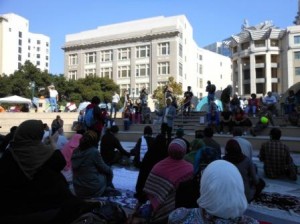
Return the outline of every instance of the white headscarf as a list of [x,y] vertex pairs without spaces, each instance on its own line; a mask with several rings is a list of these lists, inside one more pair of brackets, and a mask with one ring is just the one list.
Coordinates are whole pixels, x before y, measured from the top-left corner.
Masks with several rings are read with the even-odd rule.
[[238,169],[232,164],[226,161],[222,160],[216,160],[208,165],[203,174],[201,180],[200,193],[200,197],[197,201],[199,207],[205,209],[206,212],[210,214],[224,219],[235,218],[242,216],[244,212],[247,208],[247,200],[245,196],[244,190],[244,186],[242,178]]

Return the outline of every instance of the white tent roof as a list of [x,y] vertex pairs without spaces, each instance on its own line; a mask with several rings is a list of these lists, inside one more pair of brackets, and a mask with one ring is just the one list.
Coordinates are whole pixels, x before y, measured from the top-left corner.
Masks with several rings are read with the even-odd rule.
[[11,96],[5,97],[4,98],[0,98],[0,103],[10,103],[25,104],[31,104],[31,100],[26,98],[25,98],[15,95]]

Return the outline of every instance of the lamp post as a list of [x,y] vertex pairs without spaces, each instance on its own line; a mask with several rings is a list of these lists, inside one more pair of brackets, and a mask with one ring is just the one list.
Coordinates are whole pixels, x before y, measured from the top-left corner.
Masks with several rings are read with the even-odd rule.
[[29,81],[30,88],[31,86],[32,94],[32,100],[34,96],[35,86],[35,81],[31,81],[30,83]]

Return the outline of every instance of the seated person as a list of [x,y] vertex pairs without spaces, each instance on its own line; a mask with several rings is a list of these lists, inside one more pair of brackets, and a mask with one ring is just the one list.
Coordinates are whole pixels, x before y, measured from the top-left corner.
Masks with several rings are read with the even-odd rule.
[[151,171],[149,175],[145,184],[144,190],[147,196],[150,201],[151,214],[150,223],[167,223],[168,216],[171,211],[175,208],[175,200],[176,190],[181,182],[192,178],[193,174],[193,165],[183,159],[186,152],[186,145],[184,141],[180,139],[173,139],[169,145],[168,150],[169,155],[166,159],[162,160],[155,165]]
[[214,100],[211,100],[210,102],[208,111],[207,116],[207,126],[211,127],[216,129],[217,132],[219,132],[220,118],[220,113],[217,105]]
[[[119,130],[118,126],[115,125],[110,128],[107,128],[106,132],[102,137],[100,147],[100,152],[103,159],[106,164],[110,166],[116,163],[119,163],[122,158],[122,156],[125,156],[130,157],[130,153],[125,150],[122,146],[119,140],[115,135],[117,134]],[[115,151],[116,148],[119,151]]]
[[225,105],[224,109],[221,113],[220,126],[220,133],[222,134],[224,130],[224,126],[228,126],[228,132],[231,133],[232,131],[232,125],[233,127],[232,120],[232,113],[229,109],[229,106],[227,105]]
[[275,96],[271,94],[273,93],[269,91],[267,94],[267,96],[263,97],[262,100],[264,106],[267,107],[267,111],[268,110],[273,114],[271,115],[276,115],[277,113],[277,107],[276,109],[277,104],[277,100]]
[[239,126],[244,128],[244,134],[246,135],[248,131],[248,129],[252,127],[252,123],[250,119],[249,118],[239,106],[233,114],[232,122],[233,120],[233,126]]
[[242,177],[244,183],[245,193],[248,202],[250,202],[260,195],[261,192],[265,186],[265,182],[260,178],[258,176],[253,163],[252,164],[252,159],[248,158],[247,156],[243,154],[241,148],[239,144],[236,140],[232,139],[231,139],[226,143],[225,150],[225,155],[223,159],[235,165],[238,169]]
[[103,160],[97,148],[98,144],[98,136],[96,132],[91,130],[86,131],[80,140],[79,146],[74,150],[71,160],[72,165],[73,177],[73,184],[76,195],[82,198],[88,198],[99,197],[103,195],[106,191],[114,189],[112,182],[113,174],[112,170]]
[[130,154],[134,156],[134,158],[133,162],[135,167],[139,168],[144,157],[148,150],[148,149],[152,147],[154,142],[154,138],[152,136],[152,129],[150,126],[146,126],[144,129],[144,135],[140,138],[138,140],[134,148],[130,150]]
[[263,143],[260,150],[259,155],[260,160],[264,163],[264,170],[265,174],[268,178],[275,179],[287,177],[293,180],[297,180],[297,168],[294,163],[289,151],[288,147],[280,141],[281,135],[281,130],[277,128],[272,128],[270,132],[270,141]]
[[20,124],[15,132],[15,136],[13,141],[3,155],[0,164],[0,177],[1,181],[0,190],[0,203],[1,207],[0,214],[0,223],[70,223],[76,219],[82,214],[92,210],[96,203],[91,203],[85,202],[72,194],[66,181],[61,171],[66,164],[65,160],[60,150],[55,150],[55,144],[58,133],[48,137],[51,145],[46,145],[42,143],[42,139],[44,132],[43,122],[39,120],[26,120]]
[[252,114],[253,118],[254,117],[256,116],[259,105],[259,99],[255,98],[257,97],[255,93],[252,93],[251,96],[252,97],[248,99],[248,104],[246,108],[245,109],[245,113],[248,114]]
[[252,136],[255,136],[260,133],[269,126],[270,123],[273,127],[274,126],[273,117],[270,111],[265,108],[262,108],[261,112],[259,114],[259,118],[257,122],[254,127],[250,128],[250,132]]
[[175,135],[175,138],[178,138],[184,140],[187,146],[187,152],[185,153],[189,153],[190,151],[190,145],[189,141],[185,138],[184,137],[185,134],[183,129],[182,128],[178,128]]
[[248,206],[244,191],[243,180],[239,171],[233,164],[223,160],[216,160],[208,165],[206,169],[205,169],[201,178],[200,191],[200,196],[197,201],[199,207],[190,209],[181,207],[176,209],[169,215],[168,222],[170,224],[195,223],[230,223],[241,224],[245,223],[250,224],[256,224],[259,222],[254,219],[243,215]]
[[240,99],[239,99],[237,94],[234,94],[233,97],[230,102],[230,108],[233,113],[235,112],[237,108],[242,108],[240,103]]

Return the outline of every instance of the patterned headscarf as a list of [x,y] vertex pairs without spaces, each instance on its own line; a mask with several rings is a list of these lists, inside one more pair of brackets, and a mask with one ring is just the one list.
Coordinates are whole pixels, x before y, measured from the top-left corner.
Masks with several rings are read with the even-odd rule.
[[177,139],[172,140],[170,144],[169,143],[168,152],[169,156],[174,159],[179,160],[183,158],[186,153],[187,146],[184,140],[176,138]]
[[241,217],[247,208],[247,200],[245,196],[243,180],[239,171],[233,164],[224,160],[216,160],[208,165],[205,170],[201,178],[200,195],[201,195],[197,202],[200,208],[205,209],[205,211],[211,215],[219,217],[225,219],[235,219],[233,218]]

